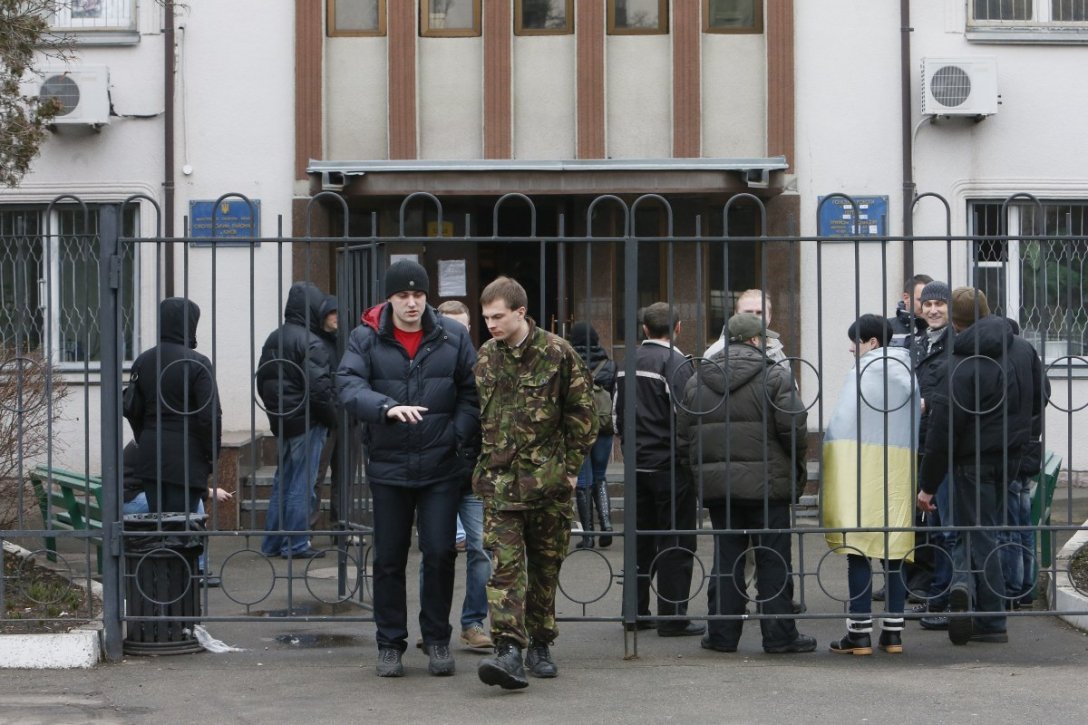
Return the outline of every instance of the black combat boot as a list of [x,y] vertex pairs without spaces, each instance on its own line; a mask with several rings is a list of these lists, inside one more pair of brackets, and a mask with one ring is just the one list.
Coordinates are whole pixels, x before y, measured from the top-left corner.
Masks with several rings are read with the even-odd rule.
[[879,649],[890,654],[899,654],[903,653],[902,634],[904,627],[904,619],[900,618],[888,618],[883,621],[881,634],[879,640]]
[[534,677],[543,678],[553,678],[557,676],[557,668],[551,656],[549,646],[545,643],[534,640],[530,642],[529,648],[526,654],[525,664],[529,671]]
[[478,675],[481,681],[489,685],[498,685],[504,689],[520,689],[529,686],[522,659],[522,654],[520,646],[508,640],[499,640],[496,646],[496,654],[492,657],[484,658],[480,663],[478,669]]
[[[613,530],[610,516],[610,500],[606,481],[603,479],[593,483],[593,500],[596,505],[600,526],[601,532],[610,532]],[[602,548],[608,547],[612,542],[613,537],[603,535],[598,538],[598,546]]]
[[[575,497],[578,516],[584,531],[594,531],[594,526],[593,522],[591,492],[589,488],[583,487],[575,488]],[[577,548],[593,548],[594,544],[593,537],[589,536],[583,536],[577,546]]]
[[871,634],[872,630],[872,618],[863,620],[848,619],[848,630],[846,636],[830,644],[830,648],[832,652],[862,656],[872,654]]

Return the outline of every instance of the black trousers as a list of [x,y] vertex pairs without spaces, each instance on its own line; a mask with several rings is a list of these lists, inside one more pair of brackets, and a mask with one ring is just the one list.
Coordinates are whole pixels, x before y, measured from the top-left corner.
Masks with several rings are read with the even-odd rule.
[[[647,534],[639,533],[637,541],[638,595],[638,611],[640,615],[650,615],[651,579],[656,579],[657,601],[657,615],[686,615],[693,568],[693,558],[697,543],[695,535]],[[671,471],[637,472],[636,525],[639,532],[646,530],[694,530],[696,522],[696,494],[689,472],[677,467],[674,483]],[[661,622],[660,629],[683,628],[686,622]]]
[[456,517],[461,496],[461,479],[453,478],[445,482],[423,487],[392,486],[370,483],[374,512],[374,560],[373,569],[374,615],[377,631],[376,638],[379,648],[392,648],[405,651],[407,644],[406,568],[414,523],[418,514],[418,530],[422,561],[422,590],[419,597],[420,605],[419,623],[425,644],[448,645],[452,630],[449,621],[454,586]]
[[[745,550],[755,546],[756,578],[759,607],[762,614],[792,614],[788,583],[791,557],[790,519],[788,502],[771,502],[734,500],[708,505],[714,528],[743,530],[748,533],[716,534],[714,562],[711,578],[715,586],[708,588],[708,614],[743,614],[748,603],[744,576]],[[760,619],[762,642],[764,648],[782,646],[793,642],[798,635],[794,619]],[[711,620],[708,624],[708,636],[714,644],[735,648],[742,632],[743,619],[729,620]],[[787,531],[760,533],[760,529],[787,529]]]

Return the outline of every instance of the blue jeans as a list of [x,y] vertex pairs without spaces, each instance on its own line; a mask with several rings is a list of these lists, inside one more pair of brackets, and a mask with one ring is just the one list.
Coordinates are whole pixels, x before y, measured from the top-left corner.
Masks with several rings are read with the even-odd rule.
[[[848,589],[850,597],[848,612],[855,619],[869,619],[872,609],[871,591],[872,585],[872,570],[868,558],[857,554],[847,554],[848,572]],[[885,611],[890,614],[902,615],[906,595],[905,584],[902,574],[902,560],[884,560],[887,571]]]
[[[1029,593],[1033,587],[1032,574],[1034,566],[1035,534],[1033,530],[1005,530],[998,533],[998,541],[1001,546],[1002,566],[1005,577],[1007,597],[1018,598]],[[1031,490],[1029,481],[1020,479],[1009,480],[1007,491],[1007,523],[1011,526],[1031,526]]]
[[590,488],[594,482],[605,480],[607,466],[613,445],[613,435],[602,435],[597,438],[579,472],[577,482],[577,488]]
[[[145,514],[150,512],[145,491],[141,491],[138,495],[128,502],[123,503],[123,514],[127,515],[134,514]],[[206,548],[199,556],[198,561],[198,567],[201,572],[207,572],[206,562],[207,558]],[[203,500],[199,500],[195,513],[199,515],[205,515],[205,510]]]
[[1002,467],[992,464],[981,464],[977,466],[955,466],[950,481],[952,502],[956,525],[988,527],[974,531],[960,532],[960,542],[955,548],[953,587],[965,587],[971,595],[976,615],[973,619],[974,630],[981,633],[1006,631],[1005,600],[1005,581],[999,554],[995,554],[999,527],[1005,515],[1001,493],[1004,488]]
[[928,535],[931,542],[944,552],[934,554],[934,570],[928,597],[928,604],[931,611],[940,611],[947,607],[953,570],[953,560],[954,552],[959,540],[959,533],[943,528],[953,526],[950,487],[946,476],[939,486],[934,499],[936,510],[927,514],[928,525],[936,530]]
[[[314,493],[314,484],[327,431],[324,426],[314,425],[307,432],[279,442],[279,464],[275,473],[267,513],[265,530],[271,532],[264,537],[260,551],[267,556],[286,555],[290,552],[296,554],[310,547],[309,523]],[[287,535],[278,533],[280,531],[305,532]]]
[[464,528],[466,548],[466,588],[461,615],[461,627],[464,629],[474,624],[484,624],[488,615],[488,605],[486,593],[486,586],[491,574],[491,561],[483,546],[483,525],[484,511],[482,501],[471,492],[462,496],[459,506],[459,519]]

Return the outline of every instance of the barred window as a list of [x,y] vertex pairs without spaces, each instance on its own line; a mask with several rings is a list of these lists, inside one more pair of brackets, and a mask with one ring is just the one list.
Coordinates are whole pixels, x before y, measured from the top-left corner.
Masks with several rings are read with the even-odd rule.
[[[99,296],[98,206],[89,206],[86,216],[81,206],[55,206],[47,226],[45,207],[7,207],[0,207],[0,343],[7,351],[40,351],[60,365],[95,364],[101,360],[101,328],[98,316]],[[135,358],[135,308],[136,270],[134,245],[124,245],[122,253],[122,306],[123,358],[127,361]],[[126,208],[122,234],[134,237],[138,215],[136,207],[132,204]]]
[[993,312],[1011,317],[1020,323],[1022,335],[1036,347],[1045,360],[1088,353],[1088,200],[1043,201],[1040,208],[1032,203],[1016,203],[1008,206],[1008,234],[1003,234],[1002,203],[998,201],[976,201],[969,203],[974,236],[993,237],[975,242],[975,282],[987,295]]
[[1066,24],[1088,22],[1088,0],[971,0],[968,21],[969,25],[980,26],[1014,27],[1029,28],[1033,26],[1060,26]]
[[76,32],[99,31],[136,31],[136,0],[65,0],[57,3],[50,25],[55,29]]

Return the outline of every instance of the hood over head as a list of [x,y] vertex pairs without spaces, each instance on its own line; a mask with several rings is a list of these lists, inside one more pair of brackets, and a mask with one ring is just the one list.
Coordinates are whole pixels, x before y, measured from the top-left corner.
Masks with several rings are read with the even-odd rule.
[[980,319],[965,330],[957,334],[954,339],[953,348],[955,354],[963,356],[971,356],[977,354],[994,359],[1001,358],[1012,344],[1014,334],[1006,318],[995,315],[989,315]]
[[178,297],[171,297],[161,300],[159,309],[160,341],[180,344],[190,348],[195,348],[197,344],[196,337],[196,332],[200,314],[199,307],[189,299]]
[[307,328],[316,334],[321,334],[323,317],[321,311],[327,295],[318,287],[310,282],[296,282],[291,286],[285,306],[284,319],[286,323],[296,324]]

